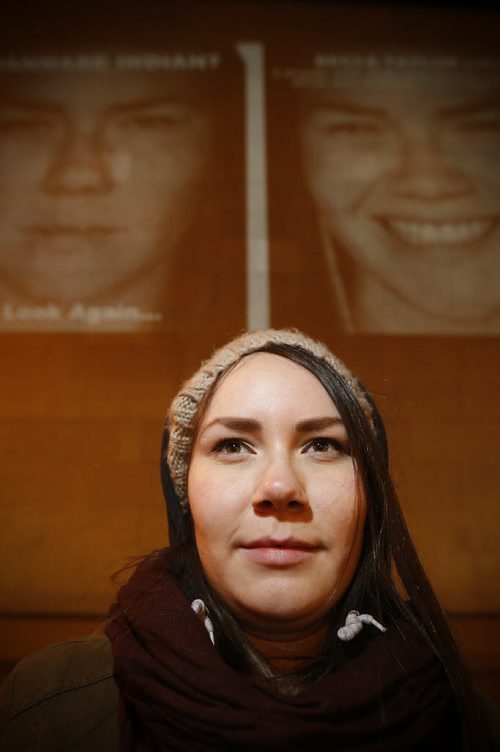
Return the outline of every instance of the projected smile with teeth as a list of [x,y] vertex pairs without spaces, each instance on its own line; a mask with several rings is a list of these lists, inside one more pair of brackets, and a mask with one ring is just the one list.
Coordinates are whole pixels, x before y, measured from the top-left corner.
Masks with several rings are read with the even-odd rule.
[[380,220],[389,231],[393,233],[403,241],[412,246],[439,245],[459,245],[476,242],[485,236],[493,228],[494,220],[448,221],[442,222],[402,219],[392,219]]

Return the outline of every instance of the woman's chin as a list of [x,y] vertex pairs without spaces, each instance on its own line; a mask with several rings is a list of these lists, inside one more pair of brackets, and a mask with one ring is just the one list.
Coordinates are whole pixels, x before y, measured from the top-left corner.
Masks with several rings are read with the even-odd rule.
[[244,629],[271,634],[287,632],[291,634],[316,627],[323,619],[325,615],[324,602],[321,604],[285,599],[278,595],[273,599],[264,598],[256,602],[247,601],[236,604],[234,610],[235,615]]

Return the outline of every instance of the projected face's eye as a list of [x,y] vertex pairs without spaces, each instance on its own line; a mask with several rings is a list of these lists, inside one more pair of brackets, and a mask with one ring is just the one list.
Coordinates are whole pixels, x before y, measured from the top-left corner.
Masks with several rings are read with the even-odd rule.
[[485,159],[492,160],[495,165],[500,164],[500,106],[496,107],[479,107],[474,111],[460,115],[449,116],[443,119],[442,128],[442,136],[443,148],[459,157],[467,160],[467,164],[472,166],[476,165],[476,170],[480,170]]
[[390,121],[382,116],[377,117],[370,115],[366,115],[342,109],[337,110],[333,107],[320,107],[313,110],[308,118],[308,126],[311,130],[316,131],[319,137],[334,139],[345,144],[351,140],[356,143],[364,141],[369,142],[382,141],[395,136],[394,128]]
[[36,137],[42,138],[60,133],[63,127],[62,117],[59,113],[49,108],[24,106],[20,105],[5,103],[0,103],[0,138],[17,137],[33,138]]
[[124,139],[148,134],[153,138],[179,138],[193,130],[199,128],[204,119],[202,114],[193,107],[173,102],[166,102],[149,105],[125,107],[109,115],[107,119],[107,126],[109,130]]

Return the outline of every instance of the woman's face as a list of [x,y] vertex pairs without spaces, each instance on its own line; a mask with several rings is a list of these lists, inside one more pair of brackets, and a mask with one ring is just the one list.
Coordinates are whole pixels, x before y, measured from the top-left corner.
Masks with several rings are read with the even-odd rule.
[[58,73],[4,77],[0,107],[0,277],[27,302],[101,301],[100,297],[128,285],[140,287],[148,273],[156,286],[158,264],[171,262],[171,253],[196,215],[211,153],[213,130],[209,114],[193,81],[180,73]]
[[317,94],[305,109],[301,131],[306,177],[324,226],[335,248],[341,248],[354,261],[356,271],[354,305],[363,310],[369,306],[369,296],[378,292],[377,307],[365,312],[368,331],[381,315],[382,301],[395,300],[414,310],[414,318],[406,321],[388,308],[389,324],[395,331],[411,330],[420,319],[449,331],[460,322],[477,326],[498,311],[500,304],[500,285],[497,271],[500,258],[500,86],[498,77],[458,68],[445,70],[429,68],[390,70],[376,69],[359,76],[358,85],[327,89]]
[[360,556],[365,518],[365,503],[359,490],[346,432],[336,407],[319,381],[308,370],[281,356],[265,353],[256,353],[246,357],[222,379],[201,421],[193,449],[188,480],[188,494],[200,559],[208,579],[242,623],[265,634],[290,629],[307,629],[321,620],[345,590],[352,578]]

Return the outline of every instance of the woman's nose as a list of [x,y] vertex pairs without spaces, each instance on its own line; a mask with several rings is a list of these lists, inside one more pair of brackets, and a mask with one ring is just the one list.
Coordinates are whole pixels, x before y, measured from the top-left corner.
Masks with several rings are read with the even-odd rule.
[[398,171],[394,176],[396,190],[399,195],[430,202],[446,199],[453,199],[468,193],[471,189],[469,177],[444,153],[438,133],[423,131],[407,137],[402,145],[401,159]]
[[105,193],[113,189],[113,178],[97,135],[92,133],[80,133],[75,130],[67,134],[54,157],[43,182],[43,189],[49,193],[78,194]]
[[263,470],[257,484],[252,505],[257,514],[278,514],[287,513],[300,514],[309,509],[309,502],[306,491],[292,460],[281,456],[269,461]]

